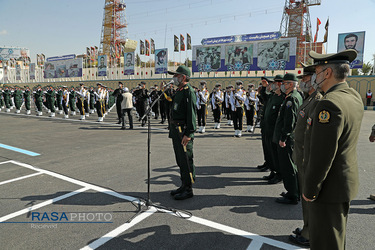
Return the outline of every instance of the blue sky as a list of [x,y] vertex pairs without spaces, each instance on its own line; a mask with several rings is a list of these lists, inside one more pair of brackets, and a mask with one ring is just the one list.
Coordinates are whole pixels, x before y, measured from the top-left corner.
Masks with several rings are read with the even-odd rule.
[[[128,38],[136,41],[153,38],[157,49],[167,47],[170,52],[169,58],[179,60],[179,53],[173,53],[173,35],[183,34],[186,38],[186,32],[192,36],[192,45],[199,45],[203,38],[232,35],[279,31],[285,0],[193,0],[189,1],[173,0],[127,0],[126,14],[128,25]],[[0,47],[4,46],[23,47],[29,48],[32,61],[35,62],[37,53],[43,53],[48,57],[72,54],[83,54],[88,46],[99,46],[103,16],[104,0],[0,0]],[[366,31],[364,61],[372,61],[375,53],[375,32],[372,21],[375,10],[375,0],[322,0],[322,5],[310,7],[310,12],[313,34],[315,33],[317,16],[322,22],[318,36],[318,41],[322,41],[325,32],[324,26],[328,16],[330,21],[327,53],[337,52],[337,38],[339,33]],[[183,59],[186,55],[191,58],[191,51],[187,54],[182,52]]]

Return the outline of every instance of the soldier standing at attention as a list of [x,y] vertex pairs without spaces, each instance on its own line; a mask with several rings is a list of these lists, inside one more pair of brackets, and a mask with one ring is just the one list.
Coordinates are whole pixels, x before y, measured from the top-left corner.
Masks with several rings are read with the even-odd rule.
[[69,94],[69,106],[71,111],[71,115],[73,116],[76,115],[76,93],[74,87],[75,86],[72,86]]
[[23,86],[25,87],[25,91],[23,92],[24,102],[25,102],[26,114],[29,115],[31,114],[31,109],[30,111],[31,105],[31,92],[29,86]]
[[[315,73],[315,66],[306,66],[302,65],[304,66],[304,71],[303,75],[296,77],[301,79],[300,88],[306,97],[303,103],[300,107],[298,111],[297,120],[295,130],[295,141],[293,153],[293,158],[297,168],[298,173],[299,187],[302,191],[303,179],[304,181],[305,166],[308,161],[304,161],[304,149],[309,147],[303,144],[310,144],[310,138],[305,137],[310,133],[306,133],[306,128],[307,120],[313,111],[318,101],[321,99],[322,95],[312,87],[311,79],[313,74]],[[289,238],[292,242],[305,246],[309,246],[308,218],[308,213],[307,202],[302,199],[303,224],[303,228],[298,228],[293,231],[296,235],[290,235]]]
[[297,118],[297,113],[298,109],[303,102],[302,97],[299,93],[296,88],[298,80],[295,74],[288,73],[283,76],[283,83],[281,86],[281,91],[286,94],[286,96],[279,111],[278,117],[276,121],[275,129],[273,137],[273,142],[278,144],[277,150],[278,152],[278,157],[280,172],[283,180],[284,186],[287,192],[280,197],[276,199],[276,202],[286,204],[297,204],[300,196],[298,185],[297,173],[297,169],[292,159],[293,148],[294,144],[294,130]]
[[358,194],[358,186],[357,143],[364,111],[363,103],[360,94],[345,82],[350,70],[349,64],[357,57],[357,51],[350,49],[334,54],[327,54],[323,55],[312,51],[309,52],[310,57],[314,59],[315,71],[312,82],[315,89],[323,91],[323,97],[317,104],[314,111],[307,120],[307,130],[311,132],[309,148],[304,148],[307,155],[304,159],[307,163],[303,182],[302,197],[308,202],[310,246],[312,250],[345,249],[346,230],[350,201]]
[[171,191],[171,195],[177,200],[184,200],[193,197],[193,193],[192,184],[195,178],[195,168],[193,160],[193,147],[194,133],[196,129],[196,95],[193,89],[188,82],[189,82],[191,73],[188,67],[182,65],[178,67],[176,72],[168,71],[169,74],[173,74],[173,81],[177,89],[173,99],[171,114],[171,119],[169,129],[169,136],[172,140],[177,165],[179,166],[182,183],[181,187],[176,190]]
[[14,102],[16,107],[16,112],[14,113],[19,114],[20,112],[23,101],[23,93],[21,89],[20,91],[20,87],[16,85],[15,88],[14,92],[13,93]]
[[198,124],[199,128],[198,133],[205,133],[206,118],[207,106],[207,102],[209,98],[209,93],[207,89],[206,88],[206,81],[201,81],[200,84],[200,86],[197,93],[196,92],[197,100],[197,105],[196,103],[197,108]]
[[43,103],[43,91],[40,84],[39,86],[38,84],[36,91],[34,93],[35,103],[38,111],[37,116],[41,116],[43,115],[42,111]]

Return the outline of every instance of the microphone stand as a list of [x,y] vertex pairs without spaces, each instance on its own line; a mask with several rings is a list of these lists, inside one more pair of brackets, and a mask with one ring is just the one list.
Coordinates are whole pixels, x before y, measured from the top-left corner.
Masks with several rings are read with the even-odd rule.
[[137,205],[137,209],[136,214],[129,219],[126,223],[129,223],[137,216],[143,212],[148,210],[152,207],[156,208],[158,212],[162,212],[166,213],[171,212],[177,216],[181,218],[187,219],[191,217],[192,213],[188,211],[176,209],[154,204],[151,200],[150,195],[150,190],[151,166],[150,168],[151,162],[151,113],[152,109],[156,103],[160,100],[161,96],[164,95],[165,91],[171,87],[172,83],[170,82],[163,90],[161,94],[156,98],[148,108],[145,113],[141,118],[141,121],[147,117],[148,120],[147,139],[148,156],[147,163],[147,199],[139,198]]

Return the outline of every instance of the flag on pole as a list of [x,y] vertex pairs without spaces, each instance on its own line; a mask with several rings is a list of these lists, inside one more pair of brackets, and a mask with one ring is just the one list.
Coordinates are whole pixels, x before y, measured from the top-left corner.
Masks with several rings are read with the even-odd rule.
[[153,39],[152,38],[150,39],[151,43],[151,54],[155,54],[155,44]]
[[325,31],[326,29],[325,33],[323,43],[326,43],[328,39],[328,32],[329,22],[329,18],[328,18],[326,23],[325,26]]
[[174,37],[174,52],[179,52],[179,39],[175,34]]
[[314,43],[318,42],[317,41],[319,28],[319,25],[321,25],[321,22],[319,18],[317,18],[317,28],[316,33],[314,37]]
[[181,33],[180,35],[180,51],[185,51],[185,48],[184,37]]
[[146,51],[145,55],[148,56],[150,56],[150,44],[148,40],[146,39],[145,41]]
[[187,50],[191,50],[192,49],[191,44],[191,38],[190,34],[187,33],[187,43],[186,41],[187,46]]
[[140,55],[146,54],[145,53],[144,43],[141,39],[140,41]]

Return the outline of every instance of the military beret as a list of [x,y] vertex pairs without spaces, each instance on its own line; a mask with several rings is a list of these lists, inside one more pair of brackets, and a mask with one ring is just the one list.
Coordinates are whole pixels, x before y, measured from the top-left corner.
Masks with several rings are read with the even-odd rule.
[[357,56],[357,51],[353,49],[349,49],[337,53],[323,54],[316,53],[315,51],[311,51],[309,52],[309,56],[314,59],[314,65],[334,64],[335,63],[343,63],[348,64],[355,60]]
[[298,80],[295,74],[291,73],[286,73],[283,78],[283,81],[298,81]]

